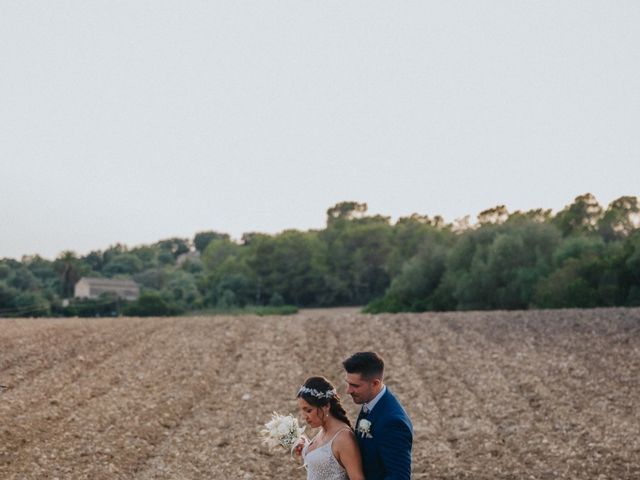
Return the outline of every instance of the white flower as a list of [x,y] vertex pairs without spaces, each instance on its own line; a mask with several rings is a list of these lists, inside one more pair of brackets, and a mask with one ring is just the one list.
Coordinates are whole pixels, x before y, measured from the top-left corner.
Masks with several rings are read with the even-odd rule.
[[299,443],[304,431],[304,427],[300,427],[297,419],[290,415],[284,416],[274,412],[270,421],[265,424],[265,429],[261,430],[261,433],[264,438],[263,442],[272,448],[279,446],[292,449]]
[[283,422],[279,424],[277,428],[277,433],[283,436],[287,434],[288,433],[290,429],[290,424],[289,426],[288,422]]
[[358,423],[357,427],[357,431],[359,432],[362,437],[367,438],[373,438],[373,437],[370,432],[371,428],[371,424],[372,425],[370,421],[366,419],[361,419]]

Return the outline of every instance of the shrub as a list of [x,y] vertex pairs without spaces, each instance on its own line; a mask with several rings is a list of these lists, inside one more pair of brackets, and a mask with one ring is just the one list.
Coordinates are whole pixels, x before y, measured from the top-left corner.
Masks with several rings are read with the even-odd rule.
[[142,293],[136,301],[126,307],[123,312],[125,315],[132,316],[168,316],[177,314],[178,312],[176,308],[165,301],[159,293],[154,291],[147,291]]

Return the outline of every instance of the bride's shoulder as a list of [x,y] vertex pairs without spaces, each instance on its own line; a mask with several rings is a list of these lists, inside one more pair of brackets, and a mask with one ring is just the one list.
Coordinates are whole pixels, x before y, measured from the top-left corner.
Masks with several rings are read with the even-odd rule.
[[335,436],[333,442],[335,446],[339,448],[343,445],[350,445],[356,442],[355,434],[353,430],[349,428],[345,428],[338,431]]
[[343,466],[345,459],[359,457],[359,448],[353,430],[347,428],[338,433],[333,442],[332,449],[334,455]]

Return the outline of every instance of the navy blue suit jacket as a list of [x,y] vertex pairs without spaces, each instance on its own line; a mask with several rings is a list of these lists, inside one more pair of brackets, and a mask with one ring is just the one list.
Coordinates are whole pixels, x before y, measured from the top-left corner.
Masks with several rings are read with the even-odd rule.
[[364,474],[366,480],[409,480],[411,476],[411,455],[413,436],[413,430],[411,422],[406,412],[397,399],[387,387],[386,391],[366,418],[371,424],[370,430],[371,438],[361,434],[357,428],[363,415],[358,416],[356,427],[356,436],[362,456]]

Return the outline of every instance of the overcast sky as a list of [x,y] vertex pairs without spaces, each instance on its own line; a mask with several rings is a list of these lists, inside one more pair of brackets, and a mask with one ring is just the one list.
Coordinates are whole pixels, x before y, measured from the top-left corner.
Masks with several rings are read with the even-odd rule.
[[173,236],[192,237],[196,232],[214,229],[239,238],[243,232],[323,228],[327,208],[345,199],[367,202],[371,213],[397,217],[415,213],[443,215],[447,221],[503,203],[512,210],[542,207],[559,210],[581,193],[592,192],[604,206],[621,195],[640,195],[640,1],[593,1],[314,1],[90,1],[0,0],[0,258],[38,253],[51,259],[67,248],[81,254],[119,242],[133,246]]

